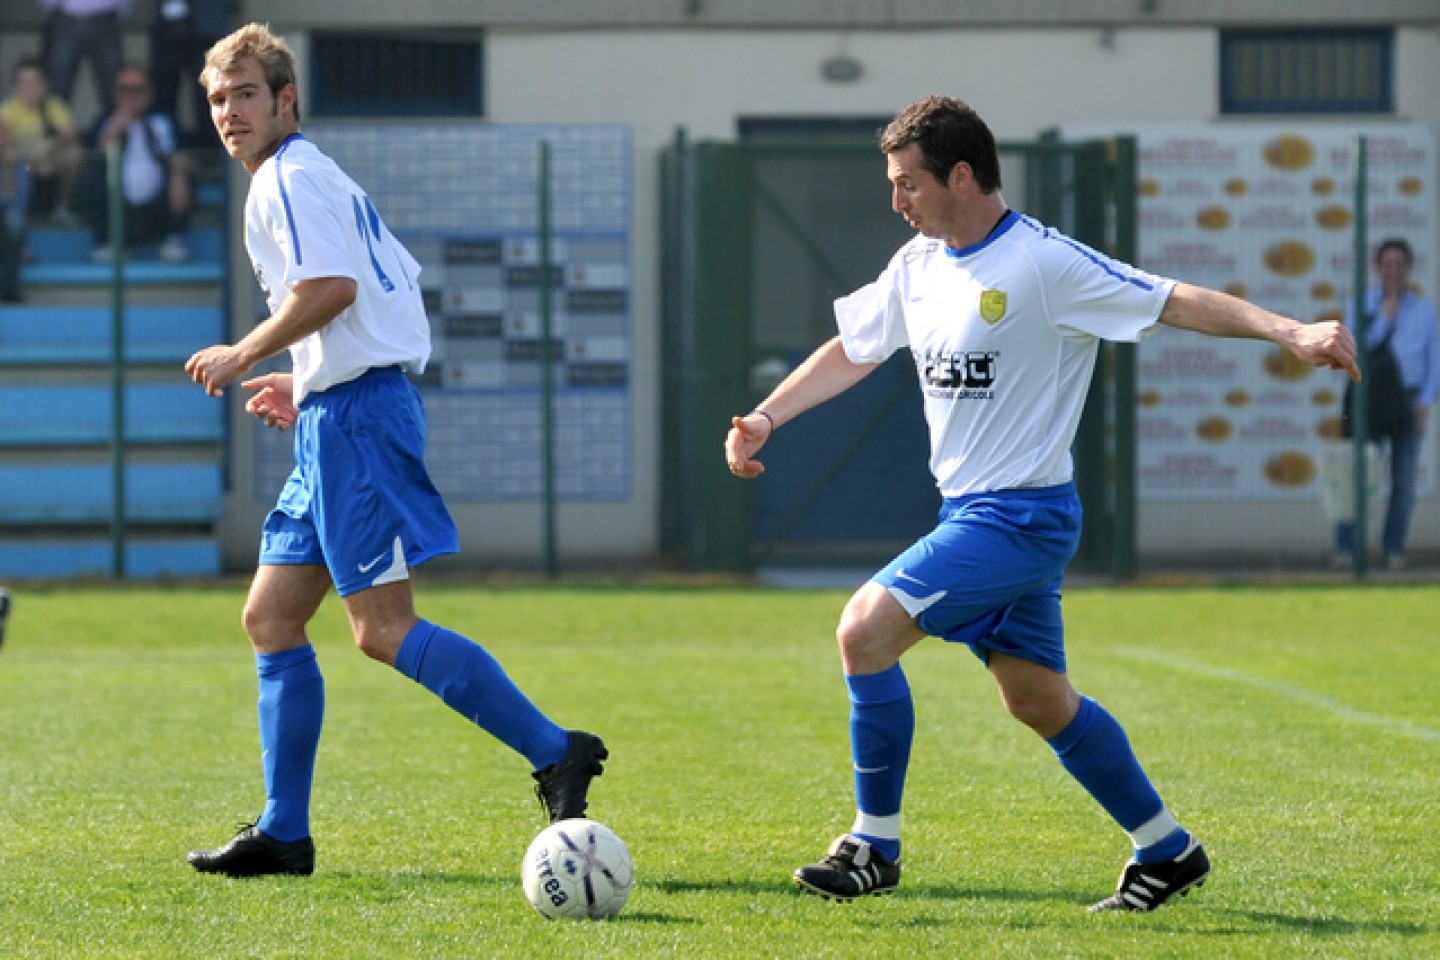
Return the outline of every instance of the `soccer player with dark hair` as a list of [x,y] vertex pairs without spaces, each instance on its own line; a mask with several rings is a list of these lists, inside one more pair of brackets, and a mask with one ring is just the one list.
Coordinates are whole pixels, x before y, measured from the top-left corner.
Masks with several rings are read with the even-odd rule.
[[914,728],[914,708],[900,657],[927,635],[967,644],[991,671],[1008,712],[1047,741],[1063,766],[1129,835],[1135,852],[1113,895],[1093,905],[1095,910],[1151,910],[1204,881],[1210,869],[1205,850],[1161,801],[1114,716],[1073,687],[1067,675],[1060,596],[1062,574],[1078,545],[1081,517],[1070,452],[1101,340],[1135,342],[1164,325],[1211,335],[1269,340],[1316,366],[1344,369],[1358,379],[1354,338],[1338,323],[1301,324],[1225,294],[1159,277],[1118,262],[1006,207],[993,134],[974,110],[954,98],[928,96],[904,108],[881,135],[894,208],[916,231],[875,282],[835,302],[839,335],[818,348],[751,413],[734,418],[724,446],[732,473],[750,479],[764,471],[756,456],[776,428],[854,385],[901,348],[910,350],[919,376],[931,441],[931,467],[944,500],[937,526],[856,591],[842,614],[836,634],[848,691],[857,816],[849,832],[837,838],[821,861],[797,869],[794,879],[807,891],[842,900],[892,891],[900,882],[901,804]]

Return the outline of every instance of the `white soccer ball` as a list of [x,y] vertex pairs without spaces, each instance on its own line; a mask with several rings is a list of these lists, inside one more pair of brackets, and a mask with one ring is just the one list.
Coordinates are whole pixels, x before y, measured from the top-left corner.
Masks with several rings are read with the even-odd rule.
[[625,904],[633,883],[633,867],[630,855],[623,841],[605,825],[589,819],[567,819],[551,825],[541,832],[529,846],[522,864],[522,878],[525,895],[536,911],[547,918],[604,919],[616,916]]

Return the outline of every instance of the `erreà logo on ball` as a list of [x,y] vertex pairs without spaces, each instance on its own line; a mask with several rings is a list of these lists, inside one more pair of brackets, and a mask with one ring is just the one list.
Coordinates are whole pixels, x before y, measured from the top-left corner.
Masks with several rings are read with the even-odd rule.
[[569,895],[565,892],[564,885],[556,878],[548,849],[537,854],[534,866],[536,874],[541,881],[540,888],[555,907],[559,908],[569,901]]

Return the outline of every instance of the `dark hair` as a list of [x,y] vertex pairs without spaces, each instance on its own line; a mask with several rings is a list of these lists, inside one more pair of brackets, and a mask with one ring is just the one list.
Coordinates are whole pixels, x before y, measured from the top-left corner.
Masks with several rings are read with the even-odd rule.
[[1401,238],[1389,238],[1380,242],[1375,253],[1375,260],[1377,264],[1388,250],[1398,250],[1403,254],[1407,266],[1412,265],[1414,260],[1413,250],[1409,242]]
[[880,134],[880,148],[886,153],[892,153],[913,143],[919,144],[923,167],[933,173],[942,183],[947,181],[953,166],[962,162],[969,165],[982,192],[989,194],[1001,189],[1001,176],[998,152],[993,134],[973,108],[959,99],[929,94],[915,101],[903,109]]
[[39,72],[43,78],[48,79],[48,75],[43,62],[38,56],[27,56],[20,59],[13,67],[11,76],[12,80],[18,79],[20,72],[27,69],[33,69]]

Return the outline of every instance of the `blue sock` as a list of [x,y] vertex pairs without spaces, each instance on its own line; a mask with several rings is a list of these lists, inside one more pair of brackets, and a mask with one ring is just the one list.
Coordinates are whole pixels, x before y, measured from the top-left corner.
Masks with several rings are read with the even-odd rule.
[[257,825],[265,834],[282,841],[295,841],[310,835],[309,810],[313,775],[325,705],[324,684],[313,647],[308,644],[276,653],[256,655],[259,684],[258,713],[267,802]]
[[1063,731],[1048,741],[1063,766],[1097,801],[1130,836],[1139,862],[1156,862],[1172,859],[1183,851],[1189,837],[1167,810],[1136,758],[1123,728],[1107,711],[1091,698],[1083,696],[1077,715]]
[[568,746],[568,733],[544,716],[518,688],[489,653],[469,639],[422,619],[406,636],[396,657],[395,668],[439,696],[446,704],[528,759],[536,770],[560,761]]
[[913,699],[904,673],[898,663],[887,670],[873,674],[845,676],[851,704],[850,727],[858,814],[850,833],[869,842],[875,850],[891,861],[898,861],[900,854],[900,816],[904,785],[914,732]]

